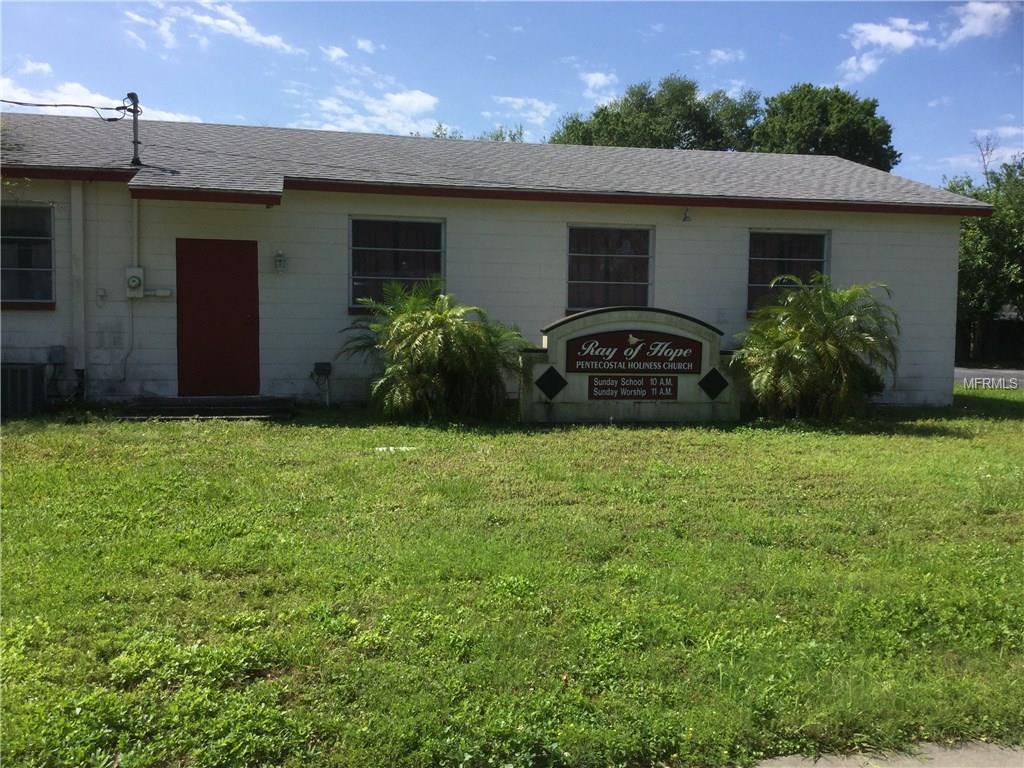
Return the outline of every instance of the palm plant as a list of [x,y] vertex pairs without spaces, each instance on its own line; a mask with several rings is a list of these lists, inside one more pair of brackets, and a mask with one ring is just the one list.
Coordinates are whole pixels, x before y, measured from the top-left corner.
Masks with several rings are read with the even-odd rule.
[[895,339],[899,332],[898,318],[894,310],[876,298],[872,291],[879,289],[891,297],[888,287],[877,283],[856,285],[836,290],[826,276],[816,273],[807,284],[791,274],[778,277],[771,284],[782,288],[778,300],[755,310],[748,330],[741,335],[743,346],[735,355],[735,361],[746,369],[754,397],[762,411],[778,415],[815,416],[821,418],[840,418],[862,408],[870,398],[883,390],[885,372],[897,372],[897,352]]
[[517,330],[490,320],[480,307],[459,304],[452,295],[441,292],[440,281],[434,280],[408,286],[393,282],[384,287],[382,300],[362,299],[358,302],[369,309],[369,315],[356,320],[349,329],[353,334],[342,347],[341,355],[367,355],[375,357],[382,363],[382,373],[371,385],[371,400],[387,416],[440,420],[469,418],[488,419],[501,412],[507,399],[506,378],[517,376],[520,369],[520,352],[528,344]]

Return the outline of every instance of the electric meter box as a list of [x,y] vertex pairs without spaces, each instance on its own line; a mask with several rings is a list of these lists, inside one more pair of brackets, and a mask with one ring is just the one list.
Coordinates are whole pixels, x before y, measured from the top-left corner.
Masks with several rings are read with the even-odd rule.
[[144,282],[144,270],[140,267],[130,267],[125,269],[125,285],[127,298],[143,298],[145,289]]

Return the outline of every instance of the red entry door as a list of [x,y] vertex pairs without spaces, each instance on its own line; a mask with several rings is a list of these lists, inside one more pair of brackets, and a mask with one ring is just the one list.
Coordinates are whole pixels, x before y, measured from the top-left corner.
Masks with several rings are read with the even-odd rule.
[[259,395],[259,308],[257,243],[253,241],[202,239],[176,239],[177,303],[178,396]]

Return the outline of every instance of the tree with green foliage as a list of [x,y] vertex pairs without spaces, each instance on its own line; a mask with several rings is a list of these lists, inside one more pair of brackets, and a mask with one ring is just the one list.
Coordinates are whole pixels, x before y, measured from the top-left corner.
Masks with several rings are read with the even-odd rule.
[[966,334],[973,349],[977,351],[987,326],[1002,309],[1009,306],[1024,317],[1024,154],[1004,164],[997,170],[985,172],[985,186],[978,186],[969,176],[957,177],[948,182],[947,187],[950,191],[989,203],[994,209],[991,217],[966,219],[961,223],[957,318],[960,334]]
[[873,291],[880,289],[891,295],[887,287],[880,284],[854,285],[844,289],[833,288],[828,278],[817,272],[807,284],[791,274],[778,277],[771,284],[783,288],[777,301],[760,307],[754,313],[748,330],[741,335],[743,343],[733,358],[749,375],[751,391],[761,411],[775,415],[813,416],[819,418],[841,418],[861,409],[870,397],[882,392],[886,370],[895,373],[897,365],[896,337],[900,330],[895,310],[876,298]]
[[[525,128],[520,124],[515,126],[498,125],[493,129],[482,132],[477,138],[478,140],[499,142],[520,143],[524,142]],[[431,138],[454,139],[465,139],[464,134],[459,130],[438,121],[431,133]],[[420,137],[420,133],[412,133],[411,136]]]
[[753,126],[759,115],[759,93],[747,90],[734,99],[721,90],[702,96],[698,84],[692,79],[676,75],[671,75],[661,80],[656,89],[649,81],[629,86],[623,96],[597,107],[587,117],[577,112],[564,116],[549,139],[550,143],[683,149],[746,150],[751,146]]
[[892,125],[877,113],[878,101],[872,98],[862,98],[838,87],[820,87],[805,83],[766,99],[763,118],[753,130],[753,147],[755,151],[799,154],[834,155],[888,172],[899,162],[901,156],[892,145]]
[[[463,139],[464,137],[461,131],[438,121],[432,130],[430,138],[453,139]],[[417,132],[409,135],[417,137],[421,135]]]
[[384,371],[371,385],[371,401],[385,416],[442,421],[453,419],[493,419],[504,412],[507,399],[506,379],[518,376],[520,369],[520,353],[527,343],[517,330],[490,320],[480,307],[459,304],[452,295],[441,292],[441,282],[434,280],[406,286],[401,283],[389,283],[383,288],[383,300],[359,299],[371,314],[356,320],[350,328],[354,332],[338,354],[379,356]]
[[522,144],[526,131],[522,125],[507,126],[499,125],[491,129],[480,134],[477,138],[483,141],[506,141],[511,144]]

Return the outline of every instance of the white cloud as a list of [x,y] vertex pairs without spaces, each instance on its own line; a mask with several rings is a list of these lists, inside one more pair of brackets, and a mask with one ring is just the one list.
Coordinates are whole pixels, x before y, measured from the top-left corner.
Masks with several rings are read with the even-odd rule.
[[[146,17],[131,11],[125,11],[124,15],[128,21],[137,24],[151,28],[156,31],[164,47],[169,49],[177,46],[177,39],[173,28],[176,21],[175,17],[170,15],[164,16],[157,20]],[[133,37],[138,38],[137,34]]]
[[[440,101],[436,96],[421,89],[411,88],[399,83],[395,77],[354,61],[336,46],[320,49],[330,61],[338,84],[326,95],[314,95],[307,83],[296,81],[285,81],[281,83],[285,93],[294,98],[297,117],[289,127],[360,132],[430,135],[440,120],[433,115]],[[379,43],[373,43],[375,52],[387,49]]]
[[217,4],[208,0],[200,0],[200,5],[212,13],[208,14],[197,13],[194,8],[179,6],[173,9],[176,13],[209,30],[232,37],[254,46],[263,47],[289,54],[305,54],[306,50],[291,45],[284,41],[280,35],[260,32],[242,15],[229,4]]
[[345,50],[338,46],[322,47],[321,45],[320,50],[330,62],[336,62],[343,58],[347,58],[348,54]]
[[484,58],[488,61],[496,61],[497,57],[491,54],[486,54]]
[[842,84],[848,84],[860,82],[877,71],[885,59],[874,52],[869,51],[859,55],[854,55],[843,61],[838,68]]
[[357,40],[357,48],[361,51],[365,52],[369,54],[374,54],[379,49],[384,49],[384,46],[375,43],[369,39],[361,38]]
[[[994,147],[989,160],[989,167],[992,168],[1011,161],[1015,158],[1024,154],[1024,126],[1018,125],[1002,125],[991,128],[973,130],[975,140],[991,139]],[[975,172],[981,171],[982,167],[979,152],[954,155],[942,158],[941,162],[954,173]]]
[[387,93],[381,98],[375,98],[367,99],[365,103],[369,110],[377,114],[396,113],[406,115],[415,115],[433,111],[439,101],[437,97],[418,89],[393,93]]
[[[236,38],[251,45],[268,48],[288,54],[305,54],[306,50],[288,44],[280,35],[264,33],[258,30],[229,3],[217,3],[212,0],[198,0],[196,4],[169,6],[161,2],[152,3],[162,14],[157,17],[150,17],[134,11],[124,11],[124,18],[129,23],[150,29],[159,37],[164,48],[174,48],[178,45],[174,26],[180,21],[189,22],[199,31],[210,31]],[[144,38],[133,30],[128,29],[125,34],[139,47],[145,49],[147,44]],[[190,33],[189,37],[196,40],[199,46],[204,49],[209,46],[211,40],[204,34]]]
[[[975,172],[980,172],[982,168],[980,156],[978,152],[942,157],[940,162],[955,174]],[[1024,153],[1024,147],[997,146],[993,151],[989,159],[989,168],[994,169],[1005,163],[1009,163]]]
[[345,103],[344,101],[336,97],[326,97],[317,102],[319,107],[326,112],[336,115],[347,115],[355,112],[354,108]]
[[947,95],[943,95],[927,102],[927,106],[930,108],[950,106],[953,102],[952,98]]
[[[883,22],[859,22],[851,25],[843,36],[851,42],[855,55],[844,60],[838,67],[842,82],[846,84],[860,82],[878,70],[888,54],[901,54],[916,48],[928,48],[947,49],[971,38],[996,36],[1007,28],[1014,6],[1007,2],[981,2],[973,0],[964,4],[952,7],[950,12],[957,17],[957,26],[943,38],[941,34],[937,38],[929,35],[930,27],[928,21],[912,21],[906,18],[892,17]],[[943,34],[946,28],[944,23],[940,28]]]
[[375,88],[379,90],[402,87],[394,76],[380,72],[366,65],[353,65],[345,63],[341,68],[348,73],[352,82],[356,84],[364,82],[368,82]]
[[[367,65],[353,62],[346,51],[337,46],[332,46],[327,48],[321,47],[321,51],[324,55],[340,73],[347,76],[349,86],[357,88],[371,87],[378,90],[395,89],[403,88],[393,76],[380,72]],[[378,50],[383,50],[383,46],[378,46]]]
[[712,66],[743,61],[746,56],[745,51],[741,49],[713,49],[709,51],[707,58],[707,63]]
[[730,79],[728,88],[726,88],[726,95],[734,99],[738,98],[743,92],[747,85],[746,81],[742,79]]
[[957,16],[958,25],[942,43],[943,48],[954,46],[966,40],[977,37],[993,37],[1006,30],[1013,8],[1010,3],[1002,2],[983,2],[973,1],[962,5],[953,7],[952,12]]
[[921,34],[929,29],[929,22],[912,22],[904,18],[889,18],[886,23],[855,23],[848,29],[848,35],[855,50],[860,50],[867,47],[900,53],[913,47],[934,45],[935,41]]
[[511,26],[510,25],[509,30],[514,33],[520,33],[524,31],[524,27],[520,25],[514,25],[516,26]]
[[1012,139],[1018,137],[1024,138],[1024,126],[1015,126],[1000,126],[988,129],[976,129],[974,132],[977,137],[982,138],[989,136],[994,136],[1000,139]]
[[[32,90],[16,84],[11,78],[0,78],[0,93],[4,98],[19,101],[42,103],[72,103],[87,104],[99,107],[109,107],[121,105],[123,97],[115,98],[92,91],[83,85],[75,82],[62,83],[53,88],[38,90]],[[201,122],[201,118],[191,114],[161,110],[149,107],[143,102],[143,119],[171,121]],[[90,110],[74,108],[31,108],[11,107],[5,106],[5,110],[81,116],[96,114]],[[113,116],[115,113],[104,113]]]
[[544,124],[557,108],[556,104],[531,97],[494,96],[494,102],[510,108],[506,116],[517,118],[539,126]]
[[615,87],[618,82],[618,77],[614,73],[594,72],[580,72],[579,76],[585,86],[584,97],[600,103],[605,103],[615,98]]
[[660,34],[664,31],[665,27],[665,23],[657,23],[649,25],[649,29],[650,33],[655,34]]
[[45,62],[37,62],[30,59],[26,58],[21,66],[18,70],[18,74],[52,74],[52,68],[50,64]]
[[142,37],[132,30],[131,29],[124,30],[126,36],[136,45],[143,50],[147,50],[148,46],[146,42]]
[[429,116],[440,102],[436,96],[417,89],[390,92],[377,96],[344,88],[335,88],[335,95],[320,99],[315,103],[320,112],[320,119],[305,118],[291,126],[330,130],[408,134],[413,133],[430,134],[439,120]]

